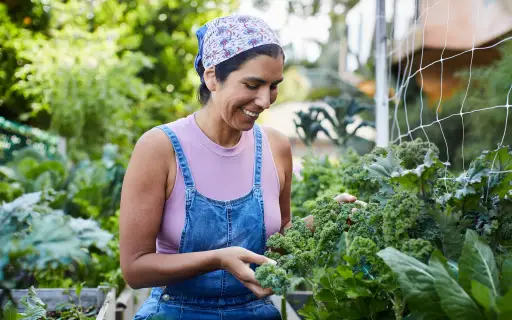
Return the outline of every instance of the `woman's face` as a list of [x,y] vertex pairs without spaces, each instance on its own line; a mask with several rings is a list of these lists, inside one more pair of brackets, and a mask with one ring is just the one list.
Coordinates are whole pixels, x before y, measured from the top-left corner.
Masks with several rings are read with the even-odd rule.
[[260,55],[244,63],[238,70],[231,73],[228,77],[225,82],[221,84],[217,83],[216,88],[211,97],[214,105],[220,109],[220,113],[224,121],[231,127],[238,130],[245,131],[250,130],[261,113],[270,107],[271,104],[275,102],[278,92],[278,85],[283,79],[284,60],[282,56],[275,58],[265,55]]

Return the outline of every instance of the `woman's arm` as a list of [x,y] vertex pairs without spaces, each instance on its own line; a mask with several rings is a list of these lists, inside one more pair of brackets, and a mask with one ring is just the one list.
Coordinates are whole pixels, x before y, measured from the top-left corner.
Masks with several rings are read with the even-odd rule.
[[252,271],[244,262],[261,264],[268,261],[266,257],[258,255],[242,248],[233,247],[210,251],[179,254],[156,254],[156,239],[159,231],[166,195],[166,187],[173,188],[176,175],[176,161],[172,145],[166,135],[157,128],[144,134],[137,143],[132,154],[123,182],[120,213],[120,252],[121,268],[126,281],[133,289],[166,285],[176,280],[182,280],[220,269],[225,269],[230,272],[258,295],[264,295],[269,293],[260,288]]

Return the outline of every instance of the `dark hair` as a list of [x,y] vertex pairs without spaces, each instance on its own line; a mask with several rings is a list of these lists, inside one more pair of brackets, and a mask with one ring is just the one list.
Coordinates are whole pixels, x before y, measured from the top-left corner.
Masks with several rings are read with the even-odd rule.
[[[284,59],[284,53],[281,47],[275,44],[265,44],[267,45],[258,46],[238,54],[223,62],[215,66],[215,72],[217,81],[223,83],[232,72],[236,71],[246,62],[260,55],[265,55],[275,58],[277,58],[282,55]],[[201,83],[198,92],[197,98],[202,105],[205,105],[209,100],[211,93],[207,87],[202,77],[205,70],[201,62],[199,65],[199,71],[201,75]]]

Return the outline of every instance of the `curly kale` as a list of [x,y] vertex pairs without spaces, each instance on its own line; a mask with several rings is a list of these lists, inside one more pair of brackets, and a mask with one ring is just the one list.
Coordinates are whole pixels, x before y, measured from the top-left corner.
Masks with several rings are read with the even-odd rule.
[[382,148],[377,148],[373,152],[360,157],[355,161],[347,164],[340,170],[341,180],[343,184],[346,188],[348,193],[357,195],[360,200],[367,201],[378,191],[380,187],[378,181],[370,177],[365,166],[373,162],[375,158],[386,153],[386,150]]
[[403,191],[395,193],[385,206],[382,213],[383,217],[383,233],[385,242],[391,246],[396,246],[409,239],[409,235],[408,231],[415,226],[417,220],[420,215],[421,205],[420,206],[421,200],[416,195]]
[[350,214],[348,219],[350,224],[349,229],[349,238],[351,239],[354,237],[359,236],[367,238],[372,240],[372,241],[380,246],[383,244],[383,236],[382,227],[383,219],[381,206],[375,203],[369,203],[366,207],[359,209],[355,212]]
[[410,239],[401,244],[400,250],[404,253],[413,257],[425,263],[427,263],[431,253],[433,252],[435,248],[433,246],[428,240],[420,239]]
[[[316,202],[315,208],[311,213],[314,218],[313,223],[314,233],[306,226],[306,222],[302,219],[297,217],[292,217],[292,226],[285,230],[284,234],[275,234],[269,237],[267,241],[267,245],[270,249],[264,254],[268,257],[276,261],[279,268],[293,274],[300,275],[307,275],[315,264],[327,263],[325,262],[337,249],[343,230],[347,225],[348,216],[352,209],[356,207],[356,204],[347,204],[341,205],[333,199],[328,197],[323,197]],[[256,269],[257,278],[264,279],[263,283],[268,284],[270,280],[264,280],[268,277],[273,274],[259,268]],[[273,286],[273,288],[282,292],[286,289]]]
[[397,156],[402,162],[402,166],[407,169],[413,169],[424,163],[425,155],[430,151],[434,153],[438,158],[439,152],[438,147],[434,144],[430,142],[425,142],[418,138],[412,141],[405,141],[398,145],[393,146],[394,151]]
[[287,289],[291,284],[290,278],[285,269],[279,267],[272,263],[266,263],[257,268],[255,275],[256,279],[260,284],[264,288],[272,288],[273,292],[278,295],[285,295]]
[[377,256],[377,252],[381,249],[377,244],[370,239],[360,236],[355,236],[350,245],[347,253],[354,263],[353,268],[353,273],[362,272],[365,278],[373,280],[377,277],[389,272],[390,271],[382,260]]
[[308,228],[305,221],[303,219],[296,217],[292,217],[292,227],[286,230],[283,234],[277,233],[269,237],[267,241],[267,245],[271,250],[265,253],[266,256],[278,262],[279,266],[287,270],[294,272],[298,272],[310,266],[314,260],[314,256],[311,252],[315,247],[314,239],[312,238],[313,234]]

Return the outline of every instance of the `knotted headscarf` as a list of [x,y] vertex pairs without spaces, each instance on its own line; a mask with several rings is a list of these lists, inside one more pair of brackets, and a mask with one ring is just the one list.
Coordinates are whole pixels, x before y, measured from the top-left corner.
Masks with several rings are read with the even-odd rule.
[[195,68],[202,80],[203,75],[199,67],[202,63],[204,69],[217,65],[240,53],[255,47],[268,44],[280,44],[275,34],[272,30],[262,19],[248,15],[230,15],[212,20],[201,27],[196,33],[198,41],[199,47],[198,53],[195,59]]

